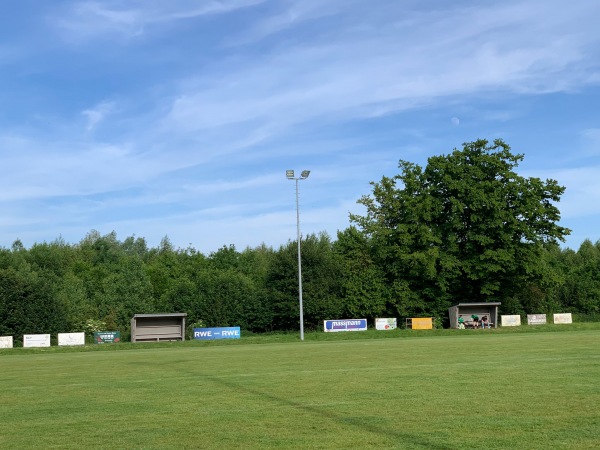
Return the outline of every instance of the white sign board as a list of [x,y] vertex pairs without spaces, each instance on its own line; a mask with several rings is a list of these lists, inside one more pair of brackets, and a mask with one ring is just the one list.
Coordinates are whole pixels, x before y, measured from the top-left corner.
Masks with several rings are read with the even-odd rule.
[[78,333],[58,333],[58,346],[74,346],[85,345],[85,332],[80,332]]
[[561,314],[554,314],[553,319],[554,324],[572,324],[572,314],[570,313],[563,313]]
[[546,314],[528,314],[527,317],[527,321],[528,325],[536,325],[545,324],[547,323]]
[[504,326],[520,326],[521,324],[521,319],[520,315],[502,315],[501,318],[501,325]]
[[375,321],[375,326],[376,330],[389,330],[396,329],[397,327],[397,319],[395,318],[376,318]]
[[50,347],[50,334],[37,334],[33,335],[23,335],[23,347]]
[[4,336],[0,337],[0,348],[13,348],[13,337],[11,336]]

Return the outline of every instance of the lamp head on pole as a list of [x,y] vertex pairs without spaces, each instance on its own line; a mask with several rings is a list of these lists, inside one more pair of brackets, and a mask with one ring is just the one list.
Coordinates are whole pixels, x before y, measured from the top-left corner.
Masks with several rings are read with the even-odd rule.
[[289,179],[294,179],[294,170],[286,170],[286,177]]
[[304,179],[308,178],[308,177],[310,174],[310,170],[303,170],[301,173],[300,179]]

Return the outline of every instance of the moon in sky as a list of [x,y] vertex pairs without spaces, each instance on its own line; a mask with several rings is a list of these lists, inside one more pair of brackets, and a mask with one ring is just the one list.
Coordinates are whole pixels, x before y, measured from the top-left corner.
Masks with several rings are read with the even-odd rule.
[[451,119],[451,123],[456,126],[458,126],[460,123],[460,121],[458,117],[452,117]]

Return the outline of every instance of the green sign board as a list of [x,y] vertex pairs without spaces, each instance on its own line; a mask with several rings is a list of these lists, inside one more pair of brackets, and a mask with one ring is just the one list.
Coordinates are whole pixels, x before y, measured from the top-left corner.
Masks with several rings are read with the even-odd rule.
[[121,340],[121,336],[119,331],[105,331],[101,332],[94,332],[94,342],[98,344],[109,343],[119,343]]

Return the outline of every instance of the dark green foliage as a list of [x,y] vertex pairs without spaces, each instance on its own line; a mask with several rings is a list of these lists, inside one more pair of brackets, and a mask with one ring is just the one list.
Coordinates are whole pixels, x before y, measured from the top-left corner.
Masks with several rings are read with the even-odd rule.
[[[332,242],[327,234],[323,233],[316,235],[311,234],[301,241],[304,323],[307,329],[320,327],[324,319],[339,318],[344,311],[341,280],[343,266],[340,258],[333,250]],[[281,327],[276,329],[292,330],[299,328],[299,294],[297,248],[297,242],[290,241],[276,253],[271,271],[267,280],[274,316],[273,321]]]
[[385,282],[384,271],[375,263],[371,243],[367,238],[354,227],[350,227],[342,232],[338,232],[338,239],[334,244],[334,249],[339,258],[343,269],[341,273],[342,295],[344,302],[344,314],[348,317],[373,318],[386,316],[389,303],[389,290]]
[[556,255],[559,259],[564,274],[564,278],[557,289],[557,302],[564,308],[586,314],[594,315],[600,313],[600,241],[597,241],[595,245],[590,241],[586,239],[582,244],[577,252],[566,250]]
[[20,342],[23,334],[33,334],[44,333],[54,334],[65,331],[67,322],[64,308],[55,295],[55,288],[48,273],[33,271],[30,267],[23,265],[15,268],[11,267],[0,270],[0,335],[15,335],[15,340]]

